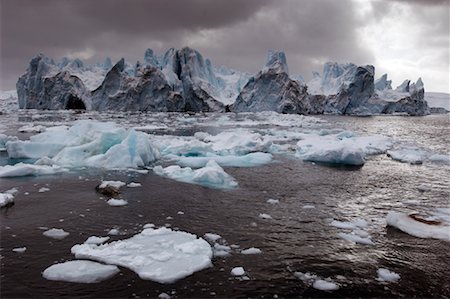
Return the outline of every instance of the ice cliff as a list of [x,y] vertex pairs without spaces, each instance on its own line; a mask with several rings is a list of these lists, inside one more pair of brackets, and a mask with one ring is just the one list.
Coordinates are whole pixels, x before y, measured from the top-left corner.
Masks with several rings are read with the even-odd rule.
[[186,47],[181,49],[169,49],[163,55],[157,56],[152,49],[146,49],[142,63],[128,64],[123,58],[113,65],[108,57],[104,63],[88,66],[78,59],[63,58],[58,64],[41,54],[32,59],[26,72],[19,79],[16,86],[20,108],[31,109],[82,109],[104,111],[110,110],[115,111],[212,112],[246,112],[275,111],[281,113],[310,114],[338,114],[361,115],[403,113],[411,115],[429,115],[429,109],[424,97],[424,88],[421,78],[414,84],[407,80],[394,90],[386,74],[374,81],[375,69],[372,65],[358,66],[352,63],[342,64],[327,62],[324,66],[322,74],[315,72],[312,80],[306,84],[302,76],[289,74],[286,56],[283,52],[270,51],[264,66],[255,76],[222,67],[214,68],[210,60],[206,59],[196,50]]

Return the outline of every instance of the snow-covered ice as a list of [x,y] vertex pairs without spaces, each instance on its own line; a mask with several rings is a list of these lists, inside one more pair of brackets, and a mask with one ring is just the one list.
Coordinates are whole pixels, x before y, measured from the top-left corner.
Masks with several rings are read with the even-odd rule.
[[119,207],[124,206],[128,204],[128,201],[127,201],[123,199],[118,199],[112,198],[107,201],[108,206],[109,205],[115,207]]
[[217,188],[228,189],[237,187],[238,184],[233,177],[226,173],[215,161],[212,160],[207,163],[205,167],[200,168],[194,170],[189,167],[183,168],[177,165],[174,165],[163,168],[162,166],[155,166],[153,170],[157,175],[163,176],[182,182],[196,184],[204,186],[213,188]]
[[0,208],[1,208],[5,207],[14,203],[14,193],[8,192],[9,190],[2,193],[0,193]]
[[78,258],[86,258],[120,266],[126,267],[137,273],[140,278],[151,280],[161,283],[170,283],[190,275],[195,272],[211,266],[212,250],[208,242],[190,233],[179,231],[174,231],[168,228],[163,227],[156,229],[148,228],[128,239],[113,242],[101,245],[82,244],[73,246],[71,250],[74,255]]
[[396,282],[400,279],[400,275],[387,269],[383,268],[379,268],[377,271],[378,276],[377,280],[384,282]]
[[95,283],[100,282],[109,278],[121,271],[114,265],[106,265],[91,261],[83,260],[74,260],[56,264],[55,264],[45,269],[42,274],[44,278],[49,280],[79,283]]
[[44,236],[55,239],[59,240],[63,239],[69,235],[70,233],[65,231],[62,229],[53,228],[48,230],[47,230],[44,232],[43,233]]
[[231,270],[231,274],[234,276],[243,276],[245,273],[245,271],[243,267],[235,267]]
[[450,225],[447,223],[441,222],[436,223],[424,221],[419,221],[415,219],[409,214],[398,212],[391,211],[387,214],[386,219],[387,225],[392,226],[406,233],[419,238],[430,238],[443,240],[450,241]]

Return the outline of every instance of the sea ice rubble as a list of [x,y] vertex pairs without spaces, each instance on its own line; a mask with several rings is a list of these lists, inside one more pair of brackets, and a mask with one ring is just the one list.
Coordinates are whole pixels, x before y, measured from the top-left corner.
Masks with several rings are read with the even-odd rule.
[[174,165],[163,168],[162,166],[156,166],[152,169],[157,175],[163,176],[182,182],[196,184],[204,186],[213,188],[217,188],[228,189],[237,187],[238,183],[234,179],[233,177],[228,174],[214,161],[210,160],[204,167],[194,170],[189,167],[183,168],[177,165]]
[[112,265],[106,265],[91,261],[83,260],[75,260],[71,261],[67,261],[62,263],[55,264],[45,269],[42,274],[44,278],[49,280],[60,281],[72,282],[79,283],[96,283],[107,279],[113,276],[119,272],[118,266]]
[[69,235],[70,233],[67,232],[62,229],[59,229],[53,228],[48,230],[47,230],[44,232],[43,233],[44,236],[55,239],[59,240],[63,239]]
[[436,221],[429,221],[420,218],[413,215],[399,212],[390,211],[387,215],[386,218],[387,225],[392,226],[410,235],[420,238],[430,238],[443,240],[450,241],[450,227],[447,223]]
[[119,207],[124,206],[128,204],[128,201],[122,199],[118,199],[112,198],[107,201],[108,206],[109,205],[115,207]]
[[377,280],[381,281],[382,282],[396,282],[400,279],[400,275],[387,269],[383,268],[379,268],[377,271],[378,276]]
[[72,247],[71,252],[78,258],[85,258],[126,267],[137,273],[140,278],[150,280],[161,283],[171,283],[190,275],[195,272],[211,266],[212,250],[210,245],[204,240],[191,233],[179,231],[174,231],[168,228],[162,227],[156,229],[148,228],[128,239],[116,241],[101,245],[85,244],[76,245]]

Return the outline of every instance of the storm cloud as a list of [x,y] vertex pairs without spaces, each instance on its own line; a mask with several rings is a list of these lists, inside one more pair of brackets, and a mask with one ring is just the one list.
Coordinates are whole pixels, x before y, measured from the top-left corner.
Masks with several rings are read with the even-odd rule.
[[320,71],[325,61],[352,62],[359,64],[373,64],[377,69],[377,77],[386,71],[394,80],[394,85],[406,78],[415,79],[422,75],[428,90],[448,92],[449,42],[449,1],[443,0],[426,1],[422,0],[375,1],[355,0],[282,0],[170,0],[39,0],[0,0],[1,20],[1,90],[13,89],[18,76],[24,72],[31,57],[40,52],[59,60],[63,56],[79,57],[88,62],[102,61],[107,55],[114,60],[124,57],[131,62],[142,59],[145,48],[151,48],[160,53],[171,47],[191,46],[199,51],[216,65],[222,65],[253,73],[258,71],[264,62],[267,49],[282,50],[286,52],[291,73],[302,74],[308,79],[314,70]]

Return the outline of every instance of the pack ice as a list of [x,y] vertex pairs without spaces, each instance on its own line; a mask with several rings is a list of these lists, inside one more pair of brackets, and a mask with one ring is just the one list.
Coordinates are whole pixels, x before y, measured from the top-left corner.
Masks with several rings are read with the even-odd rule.
[[10,158],[25,158],[38,159],[34,165],[17,164],[13,166],[0,167],[0,176],[4,176],[40,174],[48,174],[52,172],[60,171],[59,166],[70,167],[98,167],[112,169],[135,168],[145,166],[159,157],[159,151],[151,143],[147,134],[142,132],[137,132],[131,129],[127,130],[110,122],[102,122],[86,120],[75,121],[73,127],[62,126],[50,128],[44,132],[30,137],[30,140],[24,141],[19,140],[6,142],[6,150]]
[[146,228],[140,233],[128,239],[113,242],[101,245],[89,244],[82,244],[73,246],[71,250],[74,255],[78,258],[86,258],[110,264],[126,267],[137,273],[140,278],[161,283],[171,283],[188,276],[196,272],[211,266],[212,250],[208,242],[190,233],[179,231],[174,231],[168,228],[163,227],[158,229],[150,228]]

